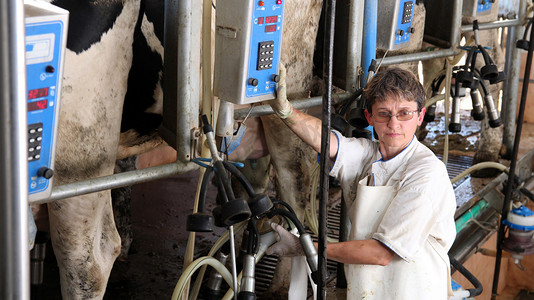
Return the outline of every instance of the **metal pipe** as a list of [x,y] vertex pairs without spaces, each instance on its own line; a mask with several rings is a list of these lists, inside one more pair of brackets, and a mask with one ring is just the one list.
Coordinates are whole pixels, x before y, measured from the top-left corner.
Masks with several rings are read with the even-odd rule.
[[[331,118],[332,96],[333,61],[334,51],[335,15],[336,7],[336,0],[327,0],[325,8],[325,28],[323,44],[325,50],[323,53],[323,70],[324,90],[322,106],[321,143],[320,176],[319,219],[319,226],[318,230],[319,234],[317,254],[318,254],[318,267],[319,275],[317,279],[317,299],[326,299],[326,293],[327,253],[326,249],[327,245],[327,205],[329,198],[329,186],[330,152]],[[310,256],[307,261],[311,261]]]
[[165,109],[176,112],[175,124],[163,124],[167,129],[176,133],[175,142],[171,141],[177,151],[177,159],[182,162],[188,162],[191,158],[191,129],[198,126],[200,68],[200,38],[193,38],[200,33],[201,13],[201,5],[193,5],[193,0],[178,1],[174,0],[165,0],[165,58],[164,62],[166,73],[164,84]]
[[[525,66],[525,70],[518,116],[511,160],[509,170],[508,180],[505,189],[505,197],[501,212],[502,220],[506,219],[509,211],[512,195],[515,174],[518,156],[520,139],[522,130],[526,105],[526,100],[528,91],[530,75],[532,64],[534,48],[534,30],[531,30],[530,35],[529,44]],[[500,223],[497,239],[497,251],[492,290],[492,299],[496,299],[498,286],[502,252],[502,244],[505,232],[505,225]]]
[[[273,109],[267,104],[255,106],[249,115],[250,107],[234,110],[234,120],[240,120],[244,119],[248,114],[250,119],[251,118],[273,114],[274,114]],[[321,105],[322,103],[322,96],[318,96],[314,97],[294,100],[290,101],[291,105],[295,108],[301,110]],[[341,93],[332,95],[332,103],[335,104],[348,100],[355,97],[355,93],[350,92]]]
[[462,51],[454,48],[446,49],[428,52],[418,52],[409,54],[393,56],[387,57],[383,59],[377,59],[377,64],[388,65],[393,65],[402,63],[420,61],[446,57],[453,56],[458,54]]
[[[520,39],[522,39],[523,32],[523,28],[520,24],[514,28],[511,46],[510,50],[511,54],[511,61],[509,65],[509,70],[507,74],[508,78],[503,91],[502,107],[503,135],[503,141],[504,153],[502,156],[509,159],[512,152],[514,137],[514,127],[515,127],[518,92],[519,74],[521,66],[521,60],[520,49],[515,48],[515,42]],[[526,0],[521,0],[520,3],[518,13],[518,19],[523,21],[526,17],[526,6],[527,8]]]
[[[500,28],[506,27],[521,26],[522,22],[520,18],[516,18],[518,19],[506,20],[496,21],[483,23],[479,23],[479,30],[486,30]],[[465,33],[466,32],[473,31],[472,24],[468,24],[466,25],[462,25],[461,27],[461,31]]]
[[347,54],[345,91],[355,92],[357,87],[359,86],[358,81],[358,66],[361,66],[361,48],[363,20],[364,16],[362,7],[364,7],[363,0],[354,0],[350,2],[349,21],[347,43]]
[[371,1],[367,0],[364,2],[363,33],[362,41],[363,45],[361,63],[363,74],[361,78],[361,85],[363,88],[366,84],[365,80],[366,80],[368,75],[368,71],[371,61],[376,58],[376,48],[377,43],[376,39],[377,33],[377,23],[378,1]]
[[38,204],[47,203],[66,198],[104,190],[116,188],[154,180],[191,171],[197,169],[198,165],[191,163],[184,163],[177,161],[178,162],[153,167],[106,176],[85,180],[63,185],[54,187],[50,197],[46,199],[42,199],[30,202],[33,204]]
[[0,114],[0,166],[0,269],[3,273],[0,277],[0,299],[30,299],[29,276],[28,209],[28,181],[26,95],[24,9],[22,1],[13,0],[11,1],[2,1],[0,5],[0,39],[2,40],[0,54],[0,65],[2,69],[1,87]]

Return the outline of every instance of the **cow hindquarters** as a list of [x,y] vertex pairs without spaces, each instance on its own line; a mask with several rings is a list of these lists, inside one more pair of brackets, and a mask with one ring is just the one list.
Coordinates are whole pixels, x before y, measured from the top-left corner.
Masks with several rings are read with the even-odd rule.
[[[307,145],[299,138],[275,115],[261,117],[264,127],[267,144],[275,172],[276,188],[278,198],[287,203],[294,209],[299,219],[303,222],[306,204],[310,194],[311,175],[313,167],[317,164],[317,154],[311,147]],[[288,292],[288,288],[290,280],[290,272],[291,260],[287,258],[280,258],[274,276],[269,289],[261,299],[284,299]]]
[[114,262],[120,252],[121,244],[119,235],[116,229],[112,211],[110,190],[53,202],[48,205],[52,241],[55,254],[59,265],[62,293],[63,299],[103,299],[108,279]]

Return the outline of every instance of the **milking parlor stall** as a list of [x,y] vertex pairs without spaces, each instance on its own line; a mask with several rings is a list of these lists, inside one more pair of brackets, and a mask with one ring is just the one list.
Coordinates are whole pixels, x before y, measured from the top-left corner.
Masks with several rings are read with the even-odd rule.
[[[380,73],[397,66],[413,72],[425,91],[424,115],[411,143],[422,142],[445,167],[455,195],[455,238],[442,263],[447,266],[447,299],[534,299],[534,99],[531,70],[533,49],[532,0],[203,0],[145,0],[63,1],[7,0],[0,4],[2,89],[0,111],[0,299],[378,299],[380,285],[360,295],[352,287],[378,280],[371,274],[348,272],[353,269],[328,257],[327,249],[336,243],[352,240],[351,230],[363,222],[352,219],[352,201],[342,191],[343,183],[328,175],[335,161],[329,159],[333,143],[339,144],[330,131],[367,143],[380,143],[363,90]],[[311,148],[289,129],[291,115],[272,110],[271,104],[286,94],[294,114],[300,110],[318,118],[320,126],[308,129],[319,146]],[[300,256],[286,257],[267,250],[281,239],[273,225],[279,224],[297,236],[292,247],[300,250]],[[380,113],[391,123],[407,122],[415,112]],[[424,280],[407,288],[416,300],[425,287]],[[394,250],[389,250],[400,263],[404,263]]]

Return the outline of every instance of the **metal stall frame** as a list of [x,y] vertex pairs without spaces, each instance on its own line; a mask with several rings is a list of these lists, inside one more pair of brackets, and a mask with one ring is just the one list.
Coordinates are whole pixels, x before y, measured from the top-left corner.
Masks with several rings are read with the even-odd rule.
[[3,273],[0,277],[0,298],[5,299],[30,299],[29,269],[28,216],[28,183],[27,140],[26,91],[26,81],[24,11],[23,2],[16,0],[2,1],[0,5],[0,20],[2,29],[0,36],[2,41],[0,54],[1,58],[0,66],[4,75],[1,80],[0,123],[0,141],[2,145],[0,149],[1,168],[0,173],[0,269]]
[[190,161],[192,154],[192,143],[197,137],[193,128],[198,127],[197,113],[199,105],[200,70],[200,40],[195,38],[195,34],[200,32],[200,18],[196,17],[200,14],[200,7],[194,4],[194,0],[181,1],[175,0],[165,0],[165,53],[174,53],[176,57],[169,54],[165,55],[165,77],[172,79],[167,81],[166,90],[168,91],[164,97],[171,97],[177,101],[176,110],[177,117],[176,132],[176,149],[178,153],[176,162],[140,170],[130,171],[112,175],[94,178],[54,187],[49,198],[31,201],[31,204],[47,203],[66,198],[135,184],[163,178],[195,170],[199,167]]
[[[28,211],[28,179],[26,153],[27,149],[26,140],[26,90],[24,32],[24,11],[23,2],[15,0],[3,2],[0,10],[2,27],[7,29],[2,34],[1,66],[4,74],[13,74],[13,76],[4,76],[2,80],[2,99],[0,107],[0,126],[2,143],[5,147],[0,147],[0,156],[3,162],[0,174],[0,193],[1,229],[0,264],[4,274],[0,278],[0,293],[3,299],[30,299],[29,278]],[[178,104],[177,114],[178,118],[176,142],[178,153],[183,153],[175,163],[86,180],[54,187],[49,198],[31,201],[30,204],[46,203],[61,199],[153,180],[187,172],[199,168],[196,164],[190,162],[193,142],[198,137],[194,128],[199,126],[197,118],[200,70],[200,41],[194,37],[200,30],[200,7],[193,1],[166,0],[166,10],[165,27],[171,29],[166,31],[165,44],[172,49],[167,53],[175,53],[174,64],[166,65],[166,75],[173,74],[176,79],[176,87],[173,94]],[[172,55],[167,54],[165,62],[173,62]]]
[[[3,4],[2,15],[3,28],[11,28],[16,23],[15,29],[9,30],[9,36],[1,36],[4,41],[2,54],[4,74],[18,74],[4,79],[3,99],[0,111],[2,115],[1,128],[4,133],[6,155],[2,156],[5,161],[0,178],[2,197],[10,201],[2,201],[2,242],[1,253],[5,272],[0,287],[5,299],[11,299],[15,294],[17,299],[26,299],[29,295],[29,272],[25,264],[29,261],[27,247],[27,170],[24,147],[20,141],[24,141],[26,122],[24,100],[17,107],[10,107],[10,100],[15,97],[25,99],[25,85],[24,72],[16,72],[10,62],[18,61],[18,70],[25,70],[24,60],[20,53],[24,53],[23,30],[23,8],[21,2],[13,0]],[[191,142],[197,137],[187,127],[192,121],[194,109],[198,107],[198,76],[179,76],[175,74],[178,84],[176,97],[180,108],[187,108],[177,110],[178,120],[185,120],[177,126],[177,142],[186,157],[178,157],[177,162],[155,167],[96,178],[54,187],[50,198],[30,202],[33,204],[49,202],[75,196],[149,181],[191,171],[198,167],[190,161]],[[193,68],[199,60],[194,55],[200,52],[197,47],[193,45],[195,28],[198,24],[193,12],[195,6],[192,0],[187,1],[167,0],[166,7],[177,12],[167,17],[184,16],[177,21],[166,17],[165,22],[181,28],[175,41],[178,57],[177,68],[167,70],[166,75],[185,69],[189,72],[194,72]],[[461,0],[454,0],[455,5],[450,48],[431,52],[424,52],[388,57],[378,60],[377,63],[385,65],[447,57],[459,54],[458,45],[461,31],[472,30],[469,25],[461,26]],[[516,36],[521,30],[525,15],[520,11],[518,19],[485,23],[479,25],[479,30],[516,26]],[[322,97],[291,101],[295,106],[302,109],[320,105]],[[508,76],[509,98],[514,97],[513,82],[518,82],[520,72],[512,72]],[[250,117],[273,113],[272,109],[267,105],[255,107]],[[354,49],[348,53],[348,61],[357,62],[359,51]],[[332,96],[335,102],[353,96],[352,92]],[[512,70],[519,69],[519,55],[512,57]],[[235,110],[234,119],[241,119],[249,110]],[[514,121],[507,117],[505,124],[505,133],[508,126],[513,127]],[[347,73],[347,83],[357,80],[352,73]],[[512,104],[518,102],[510,99],[508,112],[516,112]],[[6,49],[18,35],[19,39],[11,49]],[[526,7],[526,0],[521,0],[521,7]],[[190,42],[177,44],[182,38]],[[350,14],[354,18],[359,14]],[[166,54],[166,61],[171,56]],[[355,81],[352,86],[358,86]]]

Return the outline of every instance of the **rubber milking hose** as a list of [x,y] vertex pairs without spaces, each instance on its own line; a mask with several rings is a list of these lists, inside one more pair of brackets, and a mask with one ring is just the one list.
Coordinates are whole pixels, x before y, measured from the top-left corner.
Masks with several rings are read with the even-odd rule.
[[298,219],[295,214],[292,213],[284,209],[280,209],[278,208],[270,211],[267,215],[270,219],[272,216],[279,215],[283,216],[292,221],[301,235],[305,233],[305,230],[302,224]]
[[476,289],[468,289],[466,290],[470,292],[470,297],[474,297],[479,295],[483,292],[483,287],[479,280],[470,272],[459,262],[455,259],[451,257],[450,260],[451,265],[463,275],[475,288]]
[[255,192],[250,183],[249,182],[239,170],[231,163],[227,161],[223,161],[224,167],[232,174],[236,177],[243,187],[247,193],[249,197],[251,197],[255,196]]
[[210,176],[214,168],[208,167],[205,171],[203,175],[200,189],[199,194],[199,199],[197,212],[204,212],[205,206],[205,204],[206,194],[209,182]]

